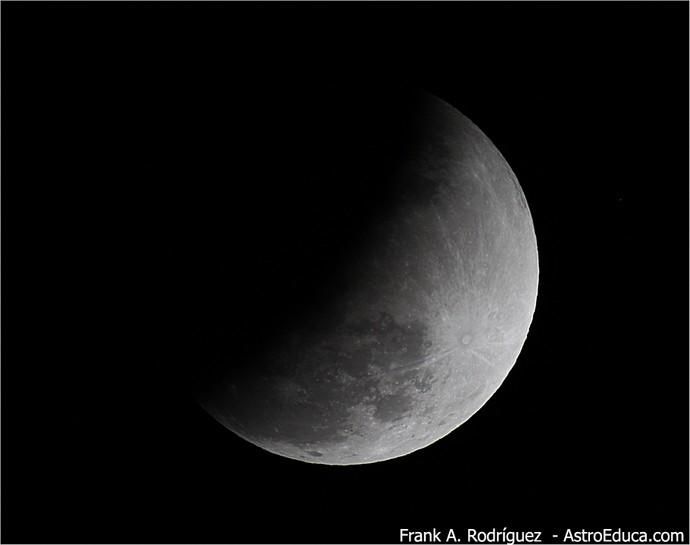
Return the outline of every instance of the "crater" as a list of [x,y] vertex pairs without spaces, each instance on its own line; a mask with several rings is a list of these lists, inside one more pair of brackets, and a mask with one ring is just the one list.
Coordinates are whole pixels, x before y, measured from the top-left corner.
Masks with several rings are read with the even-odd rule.
[[433,384],[434,378],[433,373],[427,370],[415,378],[414,384],[417,391],[421,393],[425,393],[431,390]]

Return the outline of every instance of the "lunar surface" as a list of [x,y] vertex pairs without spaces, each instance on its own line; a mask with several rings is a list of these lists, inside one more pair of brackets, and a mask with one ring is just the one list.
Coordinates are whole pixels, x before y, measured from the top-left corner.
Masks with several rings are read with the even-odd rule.
[[266,348],[251,367],[222,375],[200,396],[200,403],[217,421],[244,439],[275,454],[307,462],[337,465],[364,464],[400,457],[427,446],[459,427],[488,401],[513,367],[526,339],[536,303],[538,280],[538,256],[534,229],[526,199],[513,171],[493,144],[469,119],[440,99],[426,94],[418,116],[425,121],[413,144],[404,150],[392,176],[391,206],[367,228],[367,238],[341,269],[325,307],[309,319],[299,319]]

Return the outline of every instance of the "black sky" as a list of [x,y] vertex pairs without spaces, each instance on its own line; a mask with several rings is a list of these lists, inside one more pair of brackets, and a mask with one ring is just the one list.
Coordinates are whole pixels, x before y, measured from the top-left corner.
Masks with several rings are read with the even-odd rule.
[[[396,542],[400,527],[561,529],[566,527],[688,529],[688,5],[684,3],[239,4],[201,3],[12,3],[2,3],[3,160],[2,537],[3,542]],[[253,308],[253,294],[275,280],[265,258],[285,252],[286,233],[307,231],[326,203],[361,202],[348,184],[300,185],[302,168],[327,171],[325,148],[338,155],[357,133],[332,130],[333,144],[320,144],[312,128],[344,120],[354,90],[424,88],[458,108],[488,135],[517,174],[533,215],[540,256],[540,287],[534,322],[518,362],[499,391],[470,421],[441,441],[417,453],[385,463],[343,468],[308,465],[271,455],[239,439],[205,414],[185,392],[202,350],[197,343],[219,317],[258,344],[266,331],[290,320],[277,308]],[[212,303],[224,279],[222,302],[236,296],[236,305]]]

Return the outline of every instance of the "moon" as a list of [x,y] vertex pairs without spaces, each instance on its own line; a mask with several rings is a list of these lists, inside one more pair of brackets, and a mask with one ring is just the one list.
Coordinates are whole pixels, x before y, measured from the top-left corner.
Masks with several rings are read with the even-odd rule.
[[337,272],[327,299],[308,319],[296,320],[242,372],[227,371],[206,388],[198,400],[207,412],[229,430],[257,446],[278,455],[310,463],[345,465],[379,462],[406,455],[438,441],[468,420],[497,391],[516,361],[527,336],[536,303],[539,270],[536,238],[530,211],[523,192],[510,166],[485,134],[463,114],[439,98],[424,93],[413,114],[414,138],[408,138],[389,172],[389,206],[367,226],[366,236]]

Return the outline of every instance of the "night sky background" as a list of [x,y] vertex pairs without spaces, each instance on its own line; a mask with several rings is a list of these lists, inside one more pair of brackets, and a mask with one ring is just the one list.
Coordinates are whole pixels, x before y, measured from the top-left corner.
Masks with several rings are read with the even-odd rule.
[[[399,528],[513,528],[561,532],[565,528],[688,529],[688,3],[450,3],[436,4],[4,3],[2,7],[2,542],[134,542],[397,542]],[[350,88],[420,87],[444,99],[474,121],[500,150],[520,180],[533,216],[540,257],[540,290],[531,330],[518,361],[501,388],[475,416],[443,440],[403,458],[371,465],[344,467],[310,465],[272,455],[245,442],[206,415],[189,394],[194,373],[205,359],[204,334],[221,320],[256,347],[291,318],[280,308],[253,308],[254,295],[281,273],[263,265],[284,251],[285,229],[319,229],[313,218],[328,212],[325,202],[358,201],[347,184],[298,185],[305,164],[318,172],[321,146],[342,150],[356,132],[338,133],[338,118],[351,107]],[[331,117],[335,139],[326,144],[304,127]],[[319,85],[337,92],[319,99]]]

